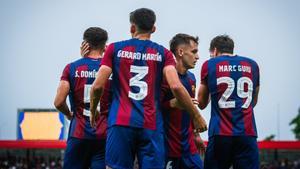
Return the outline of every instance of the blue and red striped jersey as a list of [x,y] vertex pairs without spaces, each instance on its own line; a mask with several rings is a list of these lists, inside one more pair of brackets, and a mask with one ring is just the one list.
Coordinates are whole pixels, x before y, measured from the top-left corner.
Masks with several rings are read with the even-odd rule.
[[101,114],[99,120],[97,121],[97,125],[96,129],[91,127],[89,118],[90,114],[90,92],[91,86],[96,77],[97,72],[100,66],[101,59],[96,59],[85,57],[75,61],[71,63],[66,66],[60,79],[70,82],[70,87],[69,98],[71,109],[74,115],[70,123],[69,136],[84,139],[102,139],[106,138],[107,118],[108,110],[110,103],[111,99],[110,88],[110,80],[106,85],[104,94],[100,100]]
[[[194,141],[193,126],[191,118],[188,112],[181,110],[177,108],[171,108],[169,105],[169,101],[174,98],[175,98],[172,93],[166,81],[164,83],[162,90],[163,94],[163,109],[164,125],[166,140],[165,138],[166,144],[166,150],[168,157],[181,157],[188,154],[194,154],[198,153],[198,151]],[[181,82],[184,86],[192,98],[196,97],[195,96],[196,80],[194,74],[188,71],[186,74],[182,75],[178,73]]]
[[160,100],[161,86],[163,74],[163,67],[170,65],[175,66],[175,61],[172,53],[162,46],[150,40],[141,40],[133,38],[125,41],[116,42],[109,45],[106,51],[101,65],[105,65],[111,68],[113,73],[112,84],[113,96],[112,105],[109,113],[108,122],[108,126],[117,125],[128,126],[140,128],[155,129],[162,129],[162,118],[160,104]]
[[236,55],[234,56],[225,56],[227,55],[209,59],[202,65],[201,76],[201,83],[207,85],[211,96],[211,117],[209,125],[209,136],[217,135],[234,136],[257,136],[257,132],[253,109],[254,105],[253,101],[255,90],[260,84],[259,79],[259,68],[256,62],[249,58]]

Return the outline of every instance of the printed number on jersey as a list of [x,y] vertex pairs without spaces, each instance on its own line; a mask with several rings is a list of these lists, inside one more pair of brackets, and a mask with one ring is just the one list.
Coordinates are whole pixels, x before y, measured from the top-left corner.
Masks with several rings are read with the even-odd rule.
[[[221,78],[217,78],[217,85],[219,85],[223,83],[227,84],[227,88],[226,89],[222,95],[218,102],[219,107],[222,108],[235,108],[236,106],[236,101],[230,101],[228,100],[232,94],[235,88],[235,83],[233,79],[229,77],[219,77]],[[253,87],[253,83],[250,78],[246,77],[242,77],[238,79],[237,84],[237,93],[238,97],[243,98],[241,99],[246,99],[244,105],[243,103],[242,108],[248,108],[251,103],[252,99]],[[244,88],[245,84],[247,84],[247,90]]]
[[[90,94],[91,86],[93,85],[89,84],[85,84],[84,89],[84,104],[89,104],[90,102]],[[83,111],[83,115],[84,115],[89,117],[91,113],[90,112],[89,107],[87,110],[86,106]],[[99,101],[98,108],[99,113],[100,111],[100,103]]]
[[130,72],[132,73],[136,73],[136,75],[131,78],[129,82],[129,86],[131,87],[135,86],[139,88],[139,92],[138,93],[134,93],[131,91],[130,90],[128,95],[130,99],[131,98],[135,100],[142,100],[147,96],[148,90],[148,86],[146,82],[142,81],[142,80],[148,73],[148,67],[146,66],[136,66],[132,65],[130,68]]

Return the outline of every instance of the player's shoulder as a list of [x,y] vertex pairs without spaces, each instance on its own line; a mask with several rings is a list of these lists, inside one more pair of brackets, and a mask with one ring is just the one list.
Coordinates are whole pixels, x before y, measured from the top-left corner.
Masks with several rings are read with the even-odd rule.
[[88,65],[99,65],[101,60],[102,59],[97,59],[86,57],[82,57],[70,63],[70,66],[79,67],[77,66]]
[[110,43],[107,48],[112,49],[114,51],[124,48],[124,46],[126,46],[130,45],[130,39],[126,40],[123,40]]
[[128,40],[123,40],[114,42],[109,45],[113,45],[116,46],[114,45],[126,44],[131,42],[131,39],[126,39]]
[[258,66],[257,62],[253,59],[249,57],[245,56],[237,55],[237,56],[241,61],[245,61],[253,65]]
[[119,41],[114,43],[115,45],[124,44],[136,45],[140,45],[143,44],[148,46],[152,48],[157,48],[168,49],[166,48],[162,45],[158,43],[151,40],[140,40],[135,38],[131,38],[131,39]]
[[71,62],[70,64],[77,64],[83,62],[84,58],[85,57],[81,57]]
[[114,42],[109,45],[112,45],[117,48],[119,47],[130,46],[134,46],[139,44],[139,43],[138,39],[134,38],[130,38],[132,39],[128,39]]
[[150,42],[151,46],[155,46],[155,47],[163,49],[168,51],[168,49],[162,45],[158,43],[151,40],[149,40],[149,44]]
[[119,41],[113,43],[112,45],[114,45],[114,49],[117,50],[121,49],[127,46],[146,46],[145,50],[146,49],[153,49],[160,53],[161,54],[165,55],[169,53],[169,52],[172,53],[167,48],[160,44],[151,40],[140,40],[135,38],[131,38],[131,39]]

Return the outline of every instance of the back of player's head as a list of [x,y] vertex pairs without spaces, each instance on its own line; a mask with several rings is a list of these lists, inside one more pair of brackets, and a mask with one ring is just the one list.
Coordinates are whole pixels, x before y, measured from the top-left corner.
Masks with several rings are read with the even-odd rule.
[[219,35],[212,39],[211,43],[210,44],[210,49],[208,50],[212,51],[216,48],[219,53],[228,53],[233,54],[234,46],[234,41],[227,35]]
[[170,49],[173,54],[176,55],[176,51],[179,45],[190,45],[191,40],[192,41],[196,43],[197,44],[198,44],[199,38],[197,36],[195,37],[187,34],[179,33],[175,35],[170,41]]
[[89,46],[92,50],[95,49],[104,49],[106,42],[108,39],[108,35],[106,31],[106,30],[103,29],[98,27],[90,27],[85,31],[83,35],[83,39],[88,42]]
[[130,13],[130,21],[131,23],[136,25],[138,29],[139,32],[151,32],[156,20],[156,16],[154,12],[150,9],[146,8],[139,8]]

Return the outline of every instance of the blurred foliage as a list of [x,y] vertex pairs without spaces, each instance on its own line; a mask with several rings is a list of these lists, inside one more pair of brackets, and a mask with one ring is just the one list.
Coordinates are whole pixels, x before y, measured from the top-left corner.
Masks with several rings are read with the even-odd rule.
[[273,135],[272,133],[269,137],[268,135],[264,140],[265,141],[273,141],[275,137],[274,133]]
[[298,115],[293,119],[292,120],[290,123],[290,125],[294,126],[294,128],[292,130],[295,135],[296,139],[299,140],[300,140],[300,107],[298,110]]

